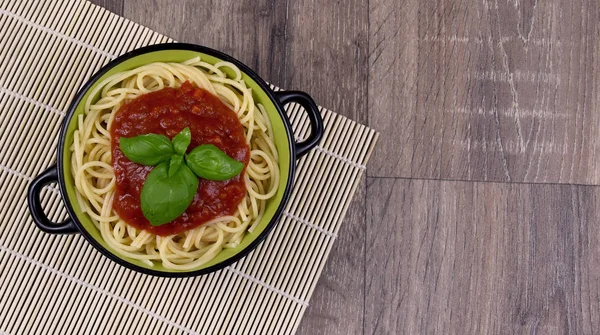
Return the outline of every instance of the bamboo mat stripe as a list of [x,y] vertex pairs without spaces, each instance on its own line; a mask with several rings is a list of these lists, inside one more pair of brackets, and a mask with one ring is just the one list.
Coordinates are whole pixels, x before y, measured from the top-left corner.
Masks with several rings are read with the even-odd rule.
[[[312,294],[379,134],[373,130],[321,107],[326,133],[320,145],[298,161],[294,189],[280,222],[267,239],[245,258],[221,271],[200,277],[179,279],[151,277],[124,268],[105,258],[79,235],[58,236],[43,233],[31,222],[26,203],[26,190],[33,177],[55,162],[57,137],[67,107],[76,92],[93,73],[116,56],[141,46],[174,41],[84,0],[44,1],[0,0],[0,334],[120,334],[124,333],[185,334],[294,334]],[[68,217],[56,185],[49,185],[41,192],[42,204],[49,217],[56,222]],[[306,138],[310,130],[308,117],[298,104],[289,104],[286,108],[297,141]]]
[[171,325],[172,326],[190,333],[194,333],[192,330],[172,322],[159,315],[136,304],[126,299],[112,293],[91,285],[86,282],[71,276],[67,275],[40,262],[31,259],[10,249],[0,246],[0,250],[4,252],[8,253],[12,256],[19,258],[27,262],[37,266],[45,270],[72,281],[86,288],[97,291],[110,297],[127,304],[134,308],[144,312],[161,321]]

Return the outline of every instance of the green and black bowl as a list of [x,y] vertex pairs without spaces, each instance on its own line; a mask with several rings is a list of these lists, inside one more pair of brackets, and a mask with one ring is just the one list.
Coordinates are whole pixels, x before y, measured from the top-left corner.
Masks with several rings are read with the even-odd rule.
[[[297,91],[274,92],[256,73],[239,61],[223,53],[198,45],[176,43],[154,45],[134,50],[119,57],[107,64],[88,81],[78,93],[71,104],[64,119],[59,139],[57,158],[57,164],[44,171],[31,182],[28,192],[28,203],[31,214],[36,225],[45,232],[55,234],[80,233],[100,252],[114,261],[128,268],[147,274],[169,277],[185,277],[206,274],[223,268],[242,258],[261,243],[277,223],[289,198],[293,185],[296,159],[305,154],[319,142],[323,135],[323,122],[317,107],[311,97],[305,93]],[[213,64],[222,61],[228,61],[236,65],[243,72],[243,80],[252,90],[255,101],[264,105],[272,124],[276,147],[279,154],[279,165],[281,176],[276,195],[267,202],[265,214],[252,233],[247,233],[238,247],[221,251],[214,259],[194,269],[183,271],[166,269],[160,263],[150,266],[139,261],[117,254],[103,239],[88,215],[82,212],[76,197],[76,191],[71,171],[71,148],[74,138],[73,134],[77,125],[77,116],[84,112],[84,105],[90,93],[102,80],[115,73],[125,71],[154,62],[182,62],[200,55],[202,60]],[[61,223],[51,222],[43,211],[40,199],[40,193],[44,185],[58,181],[63,201],[70,217]],[[299,143],[295,142],[292,129],[284,110],[284,105],[293,102],[300,104],[309,116],[311,131],[307,139]]]

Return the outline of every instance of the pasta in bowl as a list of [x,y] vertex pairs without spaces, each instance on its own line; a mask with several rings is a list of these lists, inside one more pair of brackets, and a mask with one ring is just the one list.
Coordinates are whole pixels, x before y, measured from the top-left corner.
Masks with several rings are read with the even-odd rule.
[[[52,233],[81,233],[102,253],[121,264],[138,271],[161,276],[187,276],[208,273],[231,264],[256,247],[276,224],[291,192],[296,159],[316,145],[323,135],[322,120],[314,101],[302,91],[273,92],[263,80],[239,61],[217,51],[191,44],[164,44],[137,49],[112,61],[97,73],[76,96],[65,118],[59,140],[57,165],[46,170],[31,183],[28,198],[33,220],[44,231]],[[42,185],[57,180],[70,218],[62,223],[50,223],[41,209],[39,195]],[[293,101],[304,107],[311,123],[311,133],[305,141],[296,143],[282,105]]]

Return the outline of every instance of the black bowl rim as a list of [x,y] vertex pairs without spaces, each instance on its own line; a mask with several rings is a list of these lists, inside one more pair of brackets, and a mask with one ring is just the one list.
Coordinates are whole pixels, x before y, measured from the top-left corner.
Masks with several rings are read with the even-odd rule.
[[[296,154],[292,127],[282,105],[266,82],[251,69],[240,61],[224,53],[204,46],[186,43],[163,43],[142,47],[128,52],[114,59],[104,66],[85,83],[73,99],[65,115],[61,128],[57,150],[57,163],[59,186],[67,211],[79,231],[86,239],[92,245],[105,256],[122,266],[141,273],[162,277],[177,278],[193,277],[210,273],[226,268],[246,256],[262,242],[278,223],[291,194],[296,167],[295,162]],[[99,78],[115,66],[126,60],[148,53],[167,50],[182,50],[200,52],[234,64],[243,72],[256,82],[274,104],[285,126],[290,154],[290,160],[289,173],[283,196],[275,213],[263,231],[245,248],[233,256],[224,261],[203,269],[185,272],[166,272],[144,268],[126,261],[117,256],[94,239],[83,226],[76,215],[68,196],[66,188],[63,166],[63,148],[69,123],[78,105],[86,93]]]

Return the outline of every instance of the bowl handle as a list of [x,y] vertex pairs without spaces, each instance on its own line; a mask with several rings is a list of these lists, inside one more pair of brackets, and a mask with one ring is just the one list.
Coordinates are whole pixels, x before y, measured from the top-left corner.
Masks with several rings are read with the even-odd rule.
[[58,181],[58,171],[56,165],[54,165],[43,172],[35,178],[33,180],[29,186],[28,191],[28,204],[31,215],[35,224],[44,232],[56,234],[65,234],[74,233],[78,231],[71,217],[60,223],[54,223],[47,217],[43,210],[40,199],[40,194],[43,187],[50,183]]
[[282,105],[294,102],[302,106],[307,113],[308,114],[311,126],[311,132],[307,139],[302,142],[295,143],[296,159],[300,158],[317,145],[324,135],[324,129],[323,120],[316,104],[312,98],[306,93],[299,91],[279,91],[274,93]]

